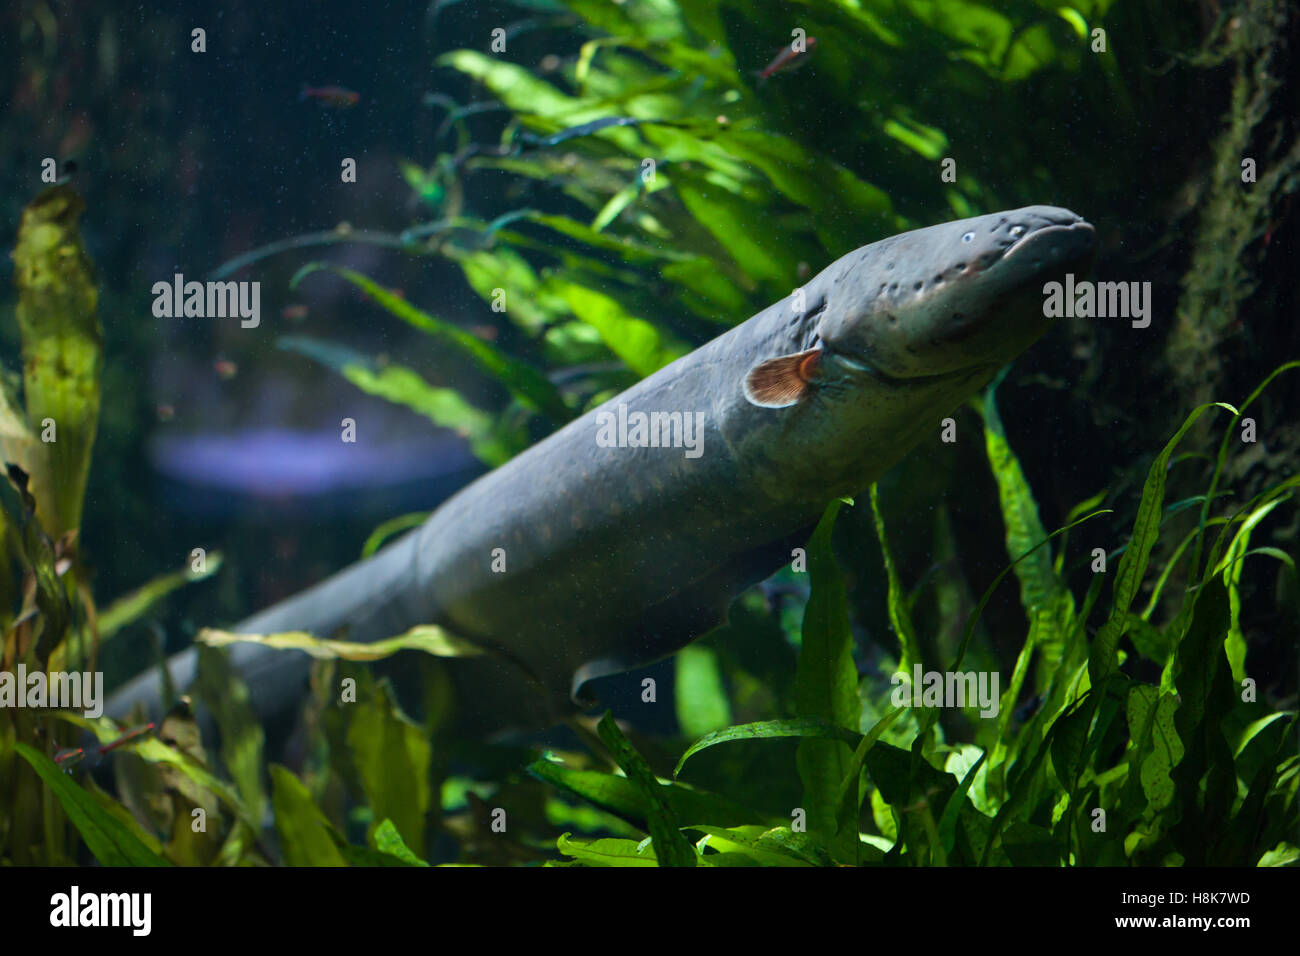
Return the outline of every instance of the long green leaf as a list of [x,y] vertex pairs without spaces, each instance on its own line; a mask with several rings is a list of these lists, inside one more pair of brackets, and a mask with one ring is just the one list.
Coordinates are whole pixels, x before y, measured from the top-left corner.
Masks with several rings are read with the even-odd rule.
[[358,701],[350,707],[350,718],[346,736],[356,771],[376,821],[371,826],[371,838],[375,838],[380,823],[386,819],[391,821],[407,845],[423,846],[426,820],[432,797],[430,770],[433,756],[432,745],[420,726],[409,719],[398,706],[389,683],[368,681],[358,689]]
[[135,590],[115,600],[97,614],[97,624],[101,642],[112,636],[124,627],[143,616],[167,595],[189,583],[203,580],[215,574],[222,567],[223,557],[220,552],[211,552],[206,557],[203,570],[197,571],[191,567],[162,575],[153,579]]
[[1121,558],[1114,582],[1114,598],[1110,615],[1098,634],[1090,653],[1089,664],[1091,683],[1099,688],[1117,667],[1115,652],[1132,603],[1139,589],[1147,567],[1151,550],[1157,540],[1162,514],[1168,462],[1170,457],[1182,438],[1204,411],[1214,407],[1224,408],[1235,415],[1238,410],[1225,403],[1215,402],[1201,405],[1192,411],[1152,464],[1148,473],[1129,546]]
[[[808,544],[808,564],[812,587],[804,618],[802,644],[795,684],[796,710],[800,717],[817,717],[844,729],[856,729],[860,724],[861,704],[857,692],[857,671],[852,655],[854,643],[850,629],[844,582],[834,560],[831,537],[841,501],[830,503]],[[839,830],[837,823],[841,816],[841,803],[855,813],[861,799],[856,785],[840,797],[840,786],[852,767],[852,751],[842,741],[812,738],[800,741],[796,757],[811,834],[829,847],[839,860],[856,863],[858,842],[856,830]]]
[[477,656],[485,652],[480,648],[464,641],[435,625],[422,625],[394,637],[370,643],[360,643],[318,638],[306,632],[286,632],[268,635],[234,633],[203,627],[195,637],[196,642],[218,647],[241,642],[253,643],[280,650],[302,650],[318,660],[339,659],[355,661],[374,661],[383,659],[404,650],[416,650],[438,657],[456,657]]
[[522,430],[513,435],[504,433],[493,416],[469,403],[454,389],[433,386],[411,368],[390,362],[381,366],[351,349],[303,336],[284,336],[278,342],[280,348],[301,353],[330,367],[363,392],[409,408],[441,427],[454,430],[467,439],[474,454],[491,467],[502,464],[526,446],[528,440]]
[[919,645],[907,601],[907,595],[900,579],[888,541],[883,514],[880,507],[877,484],[873,483],[869,491],[869,495],[876,533],[886,573],[887,585],[887,603],[890,622],[900,643],[899,663],[896,671],[911,676],[914,665],[923,664]]
[[620,767],[649,800],[647,824],[653,841],[657,858],[661,866],[694,867],[698,861],[696,852],[681,831],[676,815],[664,794],[664,788],[656,779],[644,759],[623,736],[611,714],[606,713],[597,726],[600,738]]
[[713,746],[730,741],[775,738],[817,738],[840,741],[855,748],[865,738],[862,734],[837,725],[819,717],[800,718],[764,721],[737,725],[706,734],[688,747],[679,760],[674,771],[674,776],[678,775],[688,759],[698,752]]
[[302,267],[294,276],[290,286],[295,287],[306,276],[322,271],[331,272],[358,288],[393,316],[451,346],[486,374],[498,381],[525,406],[544,415],[557,425],[565,423],[574,417],[559,391],[543,374],[532,367],[503,353],[495,347],[452,324],[431,316],[366,276],[351,269],[315,262]]
[[99,805],[92,796],[80,787],[49,758],[25,743],[15,743],[14,748],[31,766],[57,798],[95,858],[104,866],[170,866],[168,862],[148,848],[125,824]]
[[[40,523],[53,538],[81,525],[82,506],[100,411],[100,382],[103,359],[103,333],[97,312],[98,293],[89,259],[76,226],[85,202],[65,183],[43,191],[23,212],[13,256],[18,297],[16,314],[21,332],[27,419],[34,431],[42,432],[42,442],[32,446],[34,458],[28,465]],[[53,440],[43,435],[48,426],[58,429]]]
[[[569,768],[540,758],[527,768],[531,775],[551,785],[575,795],[601,809],[631,823],[642,830],[646,830],[651,807],[649,799],[639,787],[626,777],[598,771]],[[713,793],[676,783],[662,787],[664,797],[670,805],[677,819],[689,825],[706,821],[721,826],[773,823],[764,814]]]
[[343,867],[347,862],[332,838],[331,825],[312,799],[308,790],[286,767],[272,764],[270,770],[275,821],[285,859],[290,866]]

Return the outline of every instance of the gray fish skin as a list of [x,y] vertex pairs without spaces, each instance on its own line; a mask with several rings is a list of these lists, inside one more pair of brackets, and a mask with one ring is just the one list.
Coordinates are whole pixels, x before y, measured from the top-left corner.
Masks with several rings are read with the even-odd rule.
[[[233,627],[242,634],[300,630],[369,643],[432,622],[490,650],[484,657],[450,661],[459,712],[465,727],[488,730],[547,726],[573,712],[586,681],[664,658],[723,621],[731,599],[790,560],[831,499],[861,492],[1052,324],[1043,314],[1043,283],[1088,271],[1096,241],[1093,227],[1065,208],[1034,206],[914,230],[863,247],[837,260],[795,292],[583,416],[455,495],[418,528],[368,559]],[[703,413],[701,455],[687,458],[682,448],[600,447],[600,411],[616,413],[620,403],[632,411]],[[264,720],[297,705],[304,689],[310,660],[304,654],[236,644],[232,655]],[[794,367],[773,361],[802,354],[808,379],[797,400],[762,404],[751,388],[751,371]],[[110,699],[106,712],[119,717],[140,700],[155,714],[161,709],[161,679],[155,670],[132,681]],[[195,653],[189,649],[168,661],[175,685],[183,690],[194,677]],[[504,552],[505,572],[493,571],[493,557]]]

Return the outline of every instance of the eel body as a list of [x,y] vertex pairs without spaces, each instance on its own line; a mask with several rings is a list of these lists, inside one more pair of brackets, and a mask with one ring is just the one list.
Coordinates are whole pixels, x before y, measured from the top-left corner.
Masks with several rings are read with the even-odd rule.
[[[297,630],[367,642],[397,635],[418,624],[440,624],[489,653],[450,661],[459,710],[470,724],[488,728],[545,727],[575,710],[587,681],[666,657],[722,621],[731,599],[787,562],[833,498],[861,492],[1051,325],[1043,310],[1043,284],[1088,270],[1096,240],[1092,226],[1066,209],[1034,206],[914,230],[864,246],[839,259],[788,296],[576,420],[450,498],[419,527],[371,557],[231,628],[258,634]],[[231,656],[264,719],[295,705],[305,688],[310,659],[304,654],[238,643]],[[122,716],[138,701],[156,714],[164,707],[157,669],[136,678],[109,700],[109,715]],[[177,689],[194,679],[196,656],[191,648],[167,662]],[[657,448],[637,425],[642,413],[664,432]]]

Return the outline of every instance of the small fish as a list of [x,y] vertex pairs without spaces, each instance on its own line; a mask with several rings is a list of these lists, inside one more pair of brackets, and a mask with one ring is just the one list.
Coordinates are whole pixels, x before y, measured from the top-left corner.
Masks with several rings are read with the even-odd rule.
[[151,722],[142,726],[131,729],[116,739],[98,748],[98,752],[101,756],[115,749],[120,746],[154,730],[156,725]]
[[85,754],[84,749],[79,747],[61,749],[54,754],[54,762],[67,771],[71,773],[71,768],[77,764],[84,758]]
[[319,87],[304,86],[299,97],[300,102],[310,99],[315,100],[323,106],[341,109],[353,107],[359,102],[360,94],[356,92],[340,86],[330,85]]
[[816,37],[808,36],[802,45],[803,49],[796,49],[794,43],[782,49],[776,56],[763,70],[759,71],[759,77],[764,80],[781,71],[796,68],[806,62],[808,53],[812,51],[817,42]]
[[232,361],[224,359],[219,359],[214,362],[214,369],[221,380],[229,380],[235,377],[238,372],[238,367],[236,363]]
[[158,419],[165,422],[173,420],[175,416],[175,407],[169,404],[159,404],[156,409]]
[[284,307],[281,312],[282,318],[291,321],[300,321],[306,318],[309,312],[307,305],[300,303],[296,303]]
[[[155,723],[148,724],[128,730],[117,738],[94,749],[95,758],[91,765],[98,763],[98,760],[111,751],[154,730]],[[80,763],[88,756],[85,750],[80,747],[62,748],[56,752],[53,759],[55,763],[67,772],[71,773],[72,768]]]

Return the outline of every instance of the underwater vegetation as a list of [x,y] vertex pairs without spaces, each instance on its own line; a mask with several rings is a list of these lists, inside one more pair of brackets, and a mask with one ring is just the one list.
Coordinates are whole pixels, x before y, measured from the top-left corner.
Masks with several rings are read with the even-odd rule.
[[[435,78],[414,107],[441,117],[427,156],[402,158],[391,172],[413,194],[404,230],[352,225],[291,235],[237,255],[207,278],[282,277],[285,292],[331,283],[350,291],[358,316],[418,333],[406,353],[363,350],[298,323],[273,327],[274,361],[320,363],[353,386],[455,431],[490,468],[738,322],[858,245],[926,223],[1049,199],[1140,236],[1172,331],[1138,345],[1127,324],[1060,330],[1033,382],[1020,361],[956,414],[960,449],[929,442],[893,476],[827,509],[808,544],[806,570],[787,569],[734,603],[728,623],[682,651],[658,674],[671,728],[640,726],[634,709],[572,720],[562,734],[481,742],[448,733],[453,701],[440,659],[469,651],[433,628],[378,645],[281,634],[279,644],[313,653],[312,691],[287,745],[259,723],[215,621],[200,633],[200,681],[163,721],[115,721],[60,709],[0,708],[0,860],[11,864],[421,866],[437,863],[674,866],[1293,866],[1300,862],[1295,647],[1300,610],[1294,550],[1300,438],[1289,421],[1300,371],[1281,335],[1289,287],[1264,268],[1281,206],[1297,187],[1297,153],[1271,102],[1280,4],[1242,2],[1198,26],[1145,3],[769,3],[758,0],[526,0],[502,5],[503,48],[446,45],[470,4],[439,0],[425,14]],[[0,433],[8,474],[0,483],[6,565],[1,672],[93,672],[119,636],[221,569],[222,555],[194,551],[183,567],[123,595],[100,595],[79,536],[88,499],[106,360],[96,279],[77,231],[82,199],[60,184],[28,204],[13,244],[22,376],[6,379]],[[1151,113],[1179,114],[1187,75],[1225,62],[1237,69],[1226,120],[1201,171],[1205,130]],[[363,271],[334,254],[361,246],[450,267],[464,280],[457,290],[399,290],[378,266]],[[932,707],[927,673],[1001,675],[951,707]],[[366,663],[398,653],[422,680],[414,702]],[[324,85],[303,92],[328,110],[363,110],[371,93]],[[1264,169],[1248,203],[1229,200],[1239,156],[1254,151]],[[1133,275],[1112,225],[1098,270]],[[1135,366],[1161,382],[1158,402],[1129,402]],[[474,327],[440,314],[452,296],[481,299]],[[377,526],[362,555],[424,518],[422,511]],[[447,379],[427,375],[425,348],[457,369]],[[1113,147],[1102,163],[1080,155],[1082,136]],[[1065,438],[1051,442],[1025,418],[1052,419]],[[1162,183],[1125,191],[1161,162]],[[1053,471],[1064,459],[1092,458],[1067,475]],[[1203,219],[1168,238],[1199,204]],[[1133,51],[1157,50],[1164,74]]]

